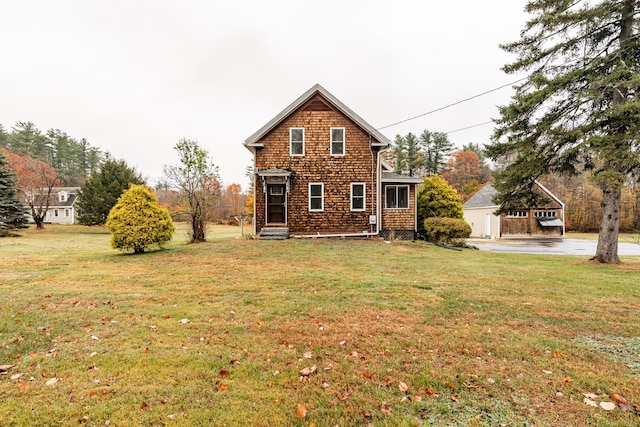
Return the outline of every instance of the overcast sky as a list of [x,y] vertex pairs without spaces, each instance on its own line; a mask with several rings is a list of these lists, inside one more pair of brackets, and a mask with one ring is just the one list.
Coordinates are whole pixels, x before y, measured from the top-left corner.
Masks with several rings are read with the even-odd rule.
[[[8,131],[18,121],[32,121],[42,132],[55,127],[78,139],[85,137],[92,145],[125,160],[154,183],[162,174],[162,166],[178,162],[173,146],[183,137],[194,139],[210,153],[224,184],[239,183],[246,187],[245,167],[252,164],[251,153],[242,146],[243,141],[317,82],[377,129],[517,80],[519,76],[505,75],[499,68],[513,58],[499,49],[498,44],[516,40],[525,21],[524,0],[494,0],[453,2],[353,0],[300,1],[131,0],[123,1],[56,0],[20,1],[0,0],[0,122]],[[513,90],[509,87],[449,109],[380,131],[388,137],[425,130],[448,132],[497,118],[497,106],[508,102]],[[487,143],[493,126],[486,125],[448,135],[457,146],[470,142]]]

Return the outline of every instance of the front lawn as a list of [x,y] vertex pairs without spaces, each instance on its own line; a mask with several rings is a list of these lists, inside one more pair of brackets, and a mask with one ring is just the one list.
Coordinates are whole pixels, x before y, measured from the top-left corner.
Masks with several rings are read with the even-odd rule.
[[389,244],[376,240],[308,240],[266,241],[226,238],[189,246],[181,235],[164,250],[135,256],[109,249],[109,234],[103,229],[79,227],[49,227],[40,233],[32,229],[19,238],[0,239],[0,365],[14,365],[0,374],[0,424],[25,426],[52,425],[138,426],[143,425],[319,425],[489,425],[638,425],[640,418],[628,406],[607,411],[598,406],[614,393],[640,406],[640,258],[624,258],[620,267],[591,263],[584,257],[541,256],[446,250],[418,242]]

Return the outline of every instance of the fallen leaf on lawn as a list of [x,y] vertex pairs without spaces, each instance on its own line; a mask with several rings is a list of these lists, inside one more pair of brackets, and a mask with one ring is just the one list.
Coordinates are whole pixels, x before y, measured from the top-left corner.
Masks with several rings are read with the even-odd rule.
[[94,391],[95,392],[91,392],[90,394],[90,398],[97,398],[98,394],[98,393]]
[[433,388],[426,388],[424,391],[425,395],[429,396],[433,396],[437,394]]
[[598,407],[598,404],[594,401],[586,397],[583,399],[583,403],[584,403],[589,406],[594,407]]
[[5,364],[4,365],[0,365],[0,372],[5,372],[9,370],[15,366],[16,365]]
[[93,335],[91,337],[92,340],[99,340],[99,338],[97,336]]
[[50,386],[56,384],[59,380],[59,379],[54,377],[45,382],[45,385]]
[[265,320],[262,318],[258,320],[258,324],[261,326],[265,324]]
[[563,382],[568,383],[572,382],[571,378],[569,377],[565,377],[563,380]]
[[32,350],[29,354],[29,356],[34,357],[37,355],[37,352],[33,351]]
[[347,342],[343,340],[344,341],[340,341],[339,344],[341,346],[342,346]]
[[99,353],[95,352],[91,352],[93,353],[90,353],[89,357],[94,357]]
[[616,404],[613,402],[600,402],[600,406],[603,410],[610,411],[614,410],[616,408]]
[[180,320],[179,319],[179,323],[184,324],[190,323],[189,319],[185,318]]
[[381,411],[386,414],[391,416],[392,410],[391,406],[384,404],[381,407]]
[[143,409],[143,410],[148,408],[149,405],[145,402],[143,401],[141,405],[141,409]]
[[420,402],[422,401],[422,396],[419,394],[414,394],[413,398],[414,398],[415,401]]
[[543,372],[544,373],[548,375],[551,375],[552,373],[552,371],[548,370],[542,370]]
[[408,390],[408,388],[407,384],[403,382],[399,382],[398,386],[400,391],[404,393]]
[[275,376],[279,375],[280,373],[280,371],[279,370],[275,370],[273,374]]
[[609,397],[609,398],[618,403],[629,405],[630,403],[627,399],[618,394],[614,393],[612,393]]
[[640,415],[640,412],[636,406],[629,404],[618,403],[618,407],[619,406],[621,410],[634,413],[634,414],[639,415]]
[[220,384],[217,389],[219,391],[217,392],[222,392],[228,389],[228,385],[226,384]]
[[553,353],[553,357],[558,358],[562,357],[562,354],[560,352],[556,351]]
[[303,376],[308,376],[315,372],[317,369],[316,365],[314,365],[310,367],[306,367],[300,370],[300,374]]
[[362,376],[367,379],[372,380],[373,375],[371,373],[364,371],[366,372],[362,372]]
[[307,359],[311,359],[313,356],[311,352],[305,352],[303,355],[303,357]]
[[227,376],[229,372],[226,370],[221,370],[220,369],[219,374],[221,377],[225,377]]
[[24,381],[19,383],[19,388],[23,389],[28,387],[28,382]]
[[306,405],[302,404],[298,404],[297,412],[297,416],[300,418],[302,418],[306,417],[307,413],[307,409]]
[[349,399],[350,395],[351,394],[347,391],[344,391],[341,397],[340,396],[340,400],[344,401],[345,400]]
[[450,388],[454,390],[456,390],[456,386],[450,382],[446,382],[445,384]]
[[14,381],[18,379],[24,374],[21,373],[17,373],[19,374],[15,374],[10,377],[11,380]]
[[239,364],[239,361],[236,359],[234,359],[230,361],[230,364],[233,365]]
[[584,396],[589,399],[597,399],[598,397],[599,396],[593,393],[583,393]]
[[458,396],[452,395],[450,396],[451,400],[452,400],[456,402],[458,402],[459,401],[457,397]]

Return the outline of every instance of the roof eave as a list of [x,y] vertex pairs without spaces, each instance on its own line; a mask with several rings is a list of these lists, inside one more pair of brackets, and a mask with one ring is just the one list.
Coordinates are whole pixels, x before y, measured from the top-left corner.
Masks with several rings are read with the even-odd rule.
[[256,143],[268,133],[276,127],[297,109],[318,93],[326,99],[336,108],[351,120],[357,124],[379,142],[371,144],[372,146],[379,147],[385,147],[390,145],[390,140],[379,132],[319,84],[316,84],[308,90],[287,107],[248,138],[245,141],[244,145],[248,147],[252,146],[257,147]]

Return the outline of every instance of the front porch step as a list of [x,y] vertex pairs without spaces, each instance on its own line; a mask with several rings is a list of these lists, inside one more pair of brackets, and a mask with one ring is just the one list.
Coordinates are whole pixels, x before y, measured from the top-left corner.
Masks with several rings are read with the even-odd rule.
[[282,227],[266,227],[262,228],[258,236],[258,240],[285,240],[289,238],[289,229]]

